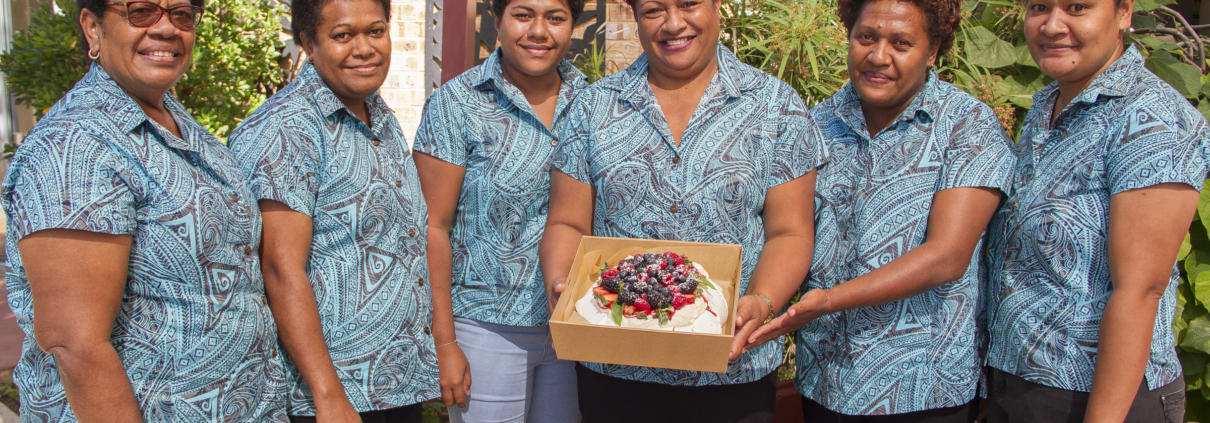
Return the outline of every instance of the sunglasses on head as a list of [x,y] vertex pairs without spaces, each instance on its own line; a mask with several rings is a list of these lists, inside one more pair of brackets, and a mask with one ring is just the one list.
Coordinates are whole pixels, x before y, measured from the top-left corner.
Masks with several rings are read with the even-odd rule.
[[164,8],[155,3],[147,1],[126,1],[124,2],[109,2],[108,6],[124,6],[126,10],[126,18],[132,27],[145,28],[155,25],[167,13],[169,20],[172,25],[182,31],[193,31],[200,22],[204,13],[204,8],[191,5],[182,5],[169,8]]

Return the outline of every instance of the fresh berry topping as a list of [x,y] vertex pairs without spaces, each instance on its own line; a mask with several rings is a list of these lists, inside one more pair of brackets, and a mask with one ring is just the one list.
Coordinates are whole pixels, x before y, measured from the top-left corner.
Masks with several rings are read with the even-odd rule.
[[665,259],[661,258],[657,260],[655,264],[661,269],[661,270],[667,268],[669,264]]
[[647,282],[650,278],[651,277],[647,274],[645,273],[641,273],[637,275],[637,281],[642,282]]
[[678,292],[675,292],[672,296],[671,304],[673,308],[678,310],[687,304],[687,300],[685,296]]
[[674,260],[680,258],[680,257],[677,253],[671,252],[666,252],[663,254],[666,258]]
[[673,285],[669,287],[671,293],[676,294],[680,294],[681,290],[679,286],[677,285]]
[[624,279],[624,282],[629,285],[632,285],[638,282],[639,280],[637,276],[629,276]]
[[600,283],[600,286],[609,292],[614,293],[618,293],[621,287],[621,280],[615,277],[614,278],[602,279]]
[[616,277],[618,275],[618,271],[614,269],[610,268],[612,269],[606,269],[601,275],[602,278],[605,279]]
[[650,304],[644,299],[641,298],[635,301],[634,307],[637,312],[646,312],[652,309],[651,308]]
[[633,291],[640,293],[645,293],[649,288],[648,283],[643,281],[637,281],[627,286]]
[[687,304],[694,304],[696,299],[696,295],[694,294],[687,294],[683,296],[687,299],[686,300]]
[[633,292],[629,291],[623,291],[618,294],[617,302],[624,306],[633,305],[638,298],[637,294]]
[[686,265],[686,261],[684,257],[679,257],[674,260],[674,264],[677,266],[682,266]]
[[635,307],[630,305],[623,307],[623,315],[627,317],[633,317],[635,313]]
[[648,293],[647,302],[655,309],[660,309],[667,308],[671,303],[671,296],[665,288],[660,290],[654,289]]
[[661,278],[661,282],[666,286],[670,284],[675,280],[675,276],[671,274],[666,274]]
[[698,285],[695,280],[690,279],[679,284],[681,293],[693,293],[697,291]]

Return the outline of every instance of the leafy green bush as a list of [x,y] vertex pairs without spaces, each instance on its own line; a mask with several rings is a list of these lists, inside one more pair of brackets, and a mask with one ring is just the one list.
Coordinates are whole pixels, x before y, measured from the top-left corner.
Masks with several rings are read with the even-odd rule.
[[[173,89],[198,122],[222,139],[254,108],[287,83],[285,73],[279,63],[284,44],[280,37],[283,8],[270,0],[214,0],[208,2],[206,15],[196,31],[198,36],[191,67],[185,76]],[[19,104],[32,106],[40,117],[83,76],[88,66],[80,48],[76,26],[76,6],[72,0],[54,0],[62,13],[53,13],[50,3],[45,3],[31,14],[31,26],[16,33],[11,50],[0,54],[0,71],[7,75],[9,88]]]

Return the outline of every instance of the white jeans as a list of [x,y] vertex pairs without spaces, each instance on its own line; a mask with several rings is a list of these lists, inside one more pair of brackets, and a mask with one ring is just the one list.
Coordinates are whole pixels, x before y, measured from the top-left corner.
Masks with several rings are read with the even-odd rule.
[[449,408],[451,423],[469,422],[474,423],[503,422],[572,423],[580,421],[575,368],[575,362],[557,359],[551,341],[549,328],[500,325],[455,317],[455,329],[459,344],[470,364],[472,384],[466,408],[455,406]]

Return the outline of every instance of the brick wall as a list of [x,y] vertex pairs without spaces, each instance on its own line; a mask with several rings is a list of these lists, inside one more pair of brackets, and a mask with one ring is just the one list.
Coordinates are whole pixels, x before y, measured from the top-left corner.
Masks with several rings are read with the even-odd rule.
[[608,58],[617,65],[618,70],[623,69],[635,60],[642,52],[636,32],[636,25],[633,12],[630,6],[620,0],[601,0],[607,1],[606,46]]
[[422,109],[426,98],[424,84],[425,73],[424,52],[424,42],[425,0],[392,0],[391,22],[390,27],[393,46],[390,72],[381,90],[382,96],[395,113],[409,142],[413,139],[420,120]]

